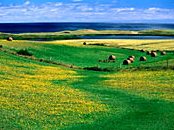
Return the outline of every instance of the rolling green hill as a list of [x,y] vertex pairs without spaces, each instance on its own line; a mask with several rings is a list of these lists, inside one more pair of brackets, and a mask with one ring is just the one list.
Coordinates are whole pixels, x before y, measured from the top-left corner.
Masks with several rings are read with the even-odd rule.
[[[164,61],[173,59],[173,50],[174,48],[171,48],[173,44],[171,40],[152,40],[148,41],[138,40],[124,40],[121,41],[124,42],[119,45],[119,39],[118,41],[116,40],[114,44],[111,40],[105,41],[97,40],[94,42],[87,41],[88,44],[84,46],[83,43],[86,40],[69,40],[71,41],[51,42],[40,42],[18,41],[9,42],[5,41],[1,41],[1,43],[4,47],[3,48],[7,51],[11,51],[15,53],[16,52],[21,49],[27,49],[32,53],[35,58],[48,60],[49,61],[56,62],[69,65],[76,66],[84,68],[85,67],[95,67],[112,69],[117,69],[131,67],[138,67],[143,65],[147,65],[156,62]],[[167,55],[163,56],[158,51],[158,56],[154,58],[153,58],[149,55],[146,54],[146,52],[140,52],[141,48],[142,49],[152,50],[157,46],[163,50],[168,50]],[[126,59],[133,54],[136,58],[134,63],[128,66],[123,66],[122,64],[124,59]],[[106,60],[111,55],[115,55],[117,58],[115,62],[106,63],[104,62],[99,62],[99,60]],[[140,62],[139,59],[142,55],[147,57],[147,62]],[[101,44],[105,46],[100,46],[101,43],[105,43],[106,42],[106,44]],[[152,45],[152,48],[148,47]],[[146,43],[149,42],[148,44]],[[128,49],[131,48],[133,49]]]
[[[69,130],[91,130],[95,129],[114,130],[167,130],[174,129],[174,69],[174,47],[173,40],[67,40],[47,42],[19,41],[15,40],[11,42],[0,40],[0,45],[4,46],[0,50],[0,121],[0,129],[6,130],[25,129],[41,129],[50,130],[54,129]],[[141,51],[141,49],[150,50],[166,50],[167,54],[163,56],[158,52],[158,57],[152,57]],[[136,56],[134,64],[129,65],[122,65],[123,60],[132,55]],[[85,67],[97,67],[102,68],[109,68],[110,72],[84,70]],[[115,62],[105,63],[98,61],[107,59],[110,54],[114,54],[117,58]],[[17,54],[20,49],[26,49],[34,56],[24,56]],[[147,62],[139,62],[139,56],[147,56]],[[83,45],[83,41],[87,41],[87,45]]]

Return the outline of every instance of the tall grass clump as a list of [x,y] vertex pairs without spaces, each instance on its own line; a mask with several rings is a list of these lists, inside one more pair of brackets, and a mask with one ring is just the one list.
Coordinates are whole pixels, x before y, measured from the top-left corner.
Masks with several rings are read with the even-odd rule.
[[26,49],[22,49],[16,52],[18,53],[16,54],[21,55],[28,56],[32,56],[33,54]]

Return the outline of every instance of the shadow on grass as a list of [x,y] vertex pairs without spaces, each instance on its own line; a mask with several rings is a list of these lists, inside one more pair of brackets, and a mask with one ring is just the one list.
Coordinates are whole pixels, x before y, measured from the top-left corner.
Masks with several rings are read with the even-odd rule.
[[75,124],[71,126],[64,129],[71,130],[96,130],[100,129],[105,130],[146,130],[165,130],[174,129],[174,123],[173,125],[174,119],[173,120],[174,114],[174,103],[165,101],[157,100],[151,100],[147,99],[137,96],[129,94],[125,91],[117,89],[112,89],[105,86],[101,84],[103,80],[106,80],[106,78],[99,77],[101,73],[90,72],[80,71],[81,74],[86,76],[80,81],[72,84],[73,87],[82,91],[93,94],[92,95],[91,100],[95,100],[99,101],[107,106],[108,106],[108,110],[109,111],[98,114],[98,118],[93,122],[90,124]]

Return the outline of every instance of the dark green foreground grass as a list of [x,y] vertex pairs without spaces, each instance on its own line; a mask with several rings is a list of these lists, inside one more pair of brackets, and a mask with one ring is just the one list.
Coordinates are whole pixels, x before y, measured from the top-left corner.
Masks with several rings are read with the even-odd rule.
[[[91,98],[93,98],[97,97],[97,98],[103,102],[103,103],[108,105],[109,112],[107,113],[100,114],[100,119],[90,124],[75,124],[74,126],[70,126],[68,129],[84,130],[91,129],[89,130],[97,129],[112,130],[110,129],[117,130],[136,130],[134,129],[141,130],[167,130],[174,129],[174,118],[173,120],[174,114],[174,103],[172,102],[165,101],[158,99],[147,99],[143,97],[139,96],[136,95],[136,93],[132,94],[130,94],[125,91],[121,89],[111,89],[106,86],[101,82],[109,79],[105,78],[101,78],[101,75],[106,75],[106,73],[84,72],[79,72],[82,74],[86,76],[81,82],[73,83],[73,87],[77,89],[77,88],[83,91],[92,93],[95,96]],[[135,76],[137,75],[131,74]],[[126,79],[124,79],[125,81],[126,83]]]

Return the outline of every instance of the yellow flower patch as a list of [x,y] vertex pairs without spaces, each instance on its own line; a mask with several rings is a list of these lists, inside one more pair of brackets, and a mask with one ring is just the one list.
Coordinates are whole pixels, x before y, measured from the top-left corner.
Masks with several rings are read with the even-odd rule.
[[[13,115],[16,110],[18,115],[15,115],[16,121],[20,126],[26,126],[31,120],[39,122],[45,124],[43,129],[54,128],[59,128],[75,123],[80,123],[84,122],[88,123],[94,121],[91,119],[84,119],[82,118],[84,114],[91,114],[95,112],[101,112],[106,111],[106,107],[98,101],[96,101],[89,99],[91,96],[89,93],[83,92],[77,89],[72,88],[71,85],[74,82],[78,82],[80,77],[75,71],[61,67],[55,66],[51,66],[41,65],[33,63],[19,62],[15,59],[8,56],[5,56],[6,59],[1,59],[0,78],[1,83],[0,86],[0,107],[2,111],[8,110],[12,114],[7,114],[4,119],[9,118]],[[19,118],[22,116],[26,118],[25,120]],[[59,83],[54,83],[55,80]],[[9,123],[4,121],[3,119],[4,123]]]
[[118,89],[126,90],[129,92],[137,94],[147,98],[158,98],[170,101],[174,101],[174,71],[168,70],[166,71],[163,70],[159,71],[145,71],[127,72],[121,72],[114,74],[106,76],[109,79],[103,83],[109,87],[115,88]]

